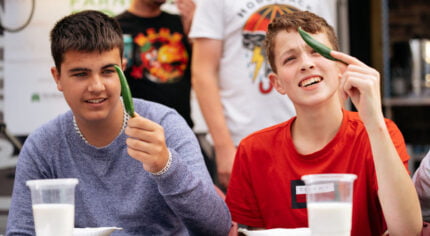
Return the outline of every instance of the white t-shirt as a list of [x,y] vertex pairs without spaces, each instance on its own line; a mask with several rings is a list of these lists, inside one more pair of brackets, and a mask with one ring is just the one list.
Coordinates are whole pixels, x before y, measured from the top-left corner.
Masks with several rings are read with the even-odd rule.
[[335,23],[334,10],[327,2],[332,1],[310,0],[202,0],[198,2],[191,29],[190,38],[209,38],[223,40],[223,49],[219,72],[219,84],[221,99],[224,110],[224,114],[235,145],[238,145],[241,139],[255,131],[287,120],[295,114],[294,106],[287,96],[279,94],[271,85],[267,75],[270,71],[268,62],[266,62],[262,45],[268,24],[278,12],[288,13],[296,9],[312,11],[324,17],[331,24]]

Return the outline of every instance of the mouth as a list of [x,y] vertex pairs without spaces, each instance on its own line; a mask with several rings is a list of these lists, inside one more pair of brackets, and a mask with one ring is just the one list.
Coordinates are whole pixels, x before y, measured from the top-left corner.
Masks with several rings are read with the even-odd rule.
[[320,76],[312,76],[310,77],[309,77],[301,81],[300,82],[298,86],[301,87],[308,87],[312,85],[317,84],[322,81],[323,81],[323,78]]
[[86,103],[97,104],[104,102],[106,99],[107,98],[100,98],[96,99],[91,99],[85,100]]

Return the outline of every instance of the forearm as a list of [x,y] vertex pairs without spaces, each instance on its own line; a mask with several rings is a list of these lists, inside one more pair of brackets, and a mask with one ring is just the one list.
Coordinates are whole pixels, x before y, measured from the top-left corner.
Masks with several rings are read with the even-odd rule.
[[225,117],[218,86],[216,82],[216,78],[210,78],[212,79],[205,78],[207,79],[198,79],[198,82],[193,83],[193,88],[196,94],[201,111],[213,140],[215,148],[222,147],[228,145],[234,146],[233,141],[230,134]]
[[[183,119],[177,120],[181,117],[171,115],[164,118],[162,124],[165,128],[167,144],[172,155],[172,161],[170,167],[164,174],[157,176],[152,176],[157,183],[158,189],[171,210],[179,217],[193,235],[217,235],[222,234],[229,230],[231,222],[231,218],[227,206],[215,191],[214,185],[208,172],[197,140],[194,134]],[[201,208],[209,203],[211,208]]]
[[[190,166],[190,160],[185,160],[180,153],[173,152],[173,161],[170,170],[163,175],[159,176],[154,176],[161,194],[169,206],[186,226],[189,231],[196,235],[226,235],[230,229],[231,223],[231,217],[226,205],[216,192],[212,183],[211,183],[209,175],[204,175],[197,172],[206,171],[203,161]],[[207,205],[208,203],[210,207],[201,207]]]
[[32,210],[31,202],[30,197],[30,192],[25,188],[28,188],[20,179],[16,178],[15,181],[16,181],[14,189],[13,194],[11,205],[9,211],[7,227],[6,235],[9,236],[17,235],[24,236],[28,235],[29,236],[35,234],[34,228]]
[[418,235],[421,230],[422,226],[421,214],[420,207],[417,195],[411,179],[401,160],[395,147],[385,124],[380,122],[381,124],[367,131],[369,136],[374,160],[378,184],[378,194],[387,225],[390,235]]
[[6,235],[8,236],[19,235],[23,236],[28,235],[35,235],[32,209],[30,191],[25,182],[31,179],[38,179],[43,178],[38,172],[41,168],[35,165],[31,160],[31,152],[36,153],[33,148],[30,152],[28,147],[29,147],[33,140],[29,138],[28,142],[22,150],[19,157],[16,169],[11,205],[9,211]]
[[192,78],[192,85],[196,95],[200,108],[214,142],[215,148],[227,145],[233,145],[233,143],[227,124],[224,114],[224,110],[221,101],[220,91],[218,86],[219,78],[219,62],[221,58],[222,50],[222,41],[211,39],[196,39],[193,45]]
[[184,34],[187,35],[189,34],[192,22],[192,18],[188,18],[188,17],[181,16],[181,19],[184,31]]

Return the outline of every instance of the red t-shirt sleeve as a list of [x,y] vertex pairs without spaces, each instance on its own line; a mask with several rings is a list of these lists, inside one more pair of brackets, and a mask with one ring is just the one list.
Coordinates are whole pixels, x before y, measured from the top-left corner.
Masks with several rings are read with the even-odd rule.
[[239,145],[236,155],[231,177],[228,188],[226,196],[226,202],[230,210],[232,217],[233,221],[237,222],[244,225],[255,227],[264,227],[264,223],[260,213],[257,200],[254,194],[253,187],[250,181],[249,165],[249,161],[247,153],[241,145]]

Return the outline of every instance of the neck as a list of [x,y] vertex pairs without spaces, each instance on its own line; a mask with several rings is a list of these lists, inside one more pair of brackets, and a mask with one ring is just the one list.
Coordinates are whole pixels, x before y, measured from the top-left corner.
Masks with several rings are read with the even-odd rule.
[[309,154],[320,150],[332,140],[338,132],[342,122],[343,116],[341,107],[339,103],[335,103],[328,106],[325,105],[318,108],[314,107],[308,109],[296,108],[297,113],[297,117],[292,126],[292,136],[293,142],[298,152],[302,154]]
[[137,16],[142,17],[148,18],[153,17],[159,16],[161,13],[161,5],[155,4],[156,3],[152,4],[146,3],[143,1],[132,1],[128,10],[128,11]]
[[79,119],[78,117],[74,117],[75,122],[76,124],[75,128],[83,140],[89,144],[96,147],[101,147],[106,146],[112,142],[122,131],[125,127],[127,119],[123,110],[122,106],[120,106],[120,109],[117,109],[110,119],[91,121],[87,121],[83,119]]

